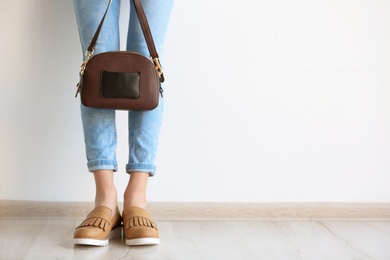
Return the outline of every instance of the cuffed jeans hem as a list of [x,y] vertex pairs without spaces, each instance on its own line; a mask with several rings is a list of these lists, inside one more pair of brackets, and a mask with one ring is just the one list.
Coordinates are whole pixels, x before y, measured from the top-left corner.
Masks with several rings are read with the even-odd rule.
[[87,163],[88,169],[91,173],[92,172],[99,170],[113,170],[114,172],[118,171],[117,161],[107,160],[93,160],[95,161],[90,161]]
[[149,173],[150,178],[151,177],[155,175],[156,167],[154,164],[146,164],[136,163],[126,164],[126,171],[127,173],[136,172],[145,172]]

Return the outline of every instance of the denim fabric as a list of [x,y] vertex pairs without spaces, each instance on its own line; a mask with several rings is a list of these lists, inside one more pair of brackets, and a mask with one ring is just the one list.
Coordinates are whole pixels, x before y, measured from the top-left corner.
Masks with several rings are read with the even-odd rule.
[[[90,108],[81,105],[81,114],[85,141],[88,170],[92,172],[101,169],[117,171],[116,149],[117,139],[115,117],[115,110]],[[161,97],[158,107],[150,111],[128,111],[129,157],[126,167],[127,172],[137,171],[148,172],[152,177],[156,169],[155,160],[161,123],[163,113],[164,101]],[[86,50],[106,9],[109,0],[73,0],[74,4],[83,55]],[[157,50],[161,58],[164,38],[173,0],[143,0],[142,4],[148,19]],[[108,51],[119,50],[119,22],[120,0],[113,0],[99,36],[95,49],[95,54]],[[132,1],[130,1],[130,14],[127,41],[127,50],[135,51],[149,57],[149,53]]]

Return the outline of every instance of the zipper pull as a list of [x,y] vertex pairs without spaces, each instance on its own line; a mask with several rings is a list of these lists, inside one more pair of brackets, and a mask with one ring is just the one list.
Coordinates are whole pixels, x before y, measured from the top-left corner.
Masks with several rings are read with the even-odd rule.
[[161,97],[162,99],[163,97],[163,91],[164,93],[162,86],[161,88],[161,84],[159,90]]
[[77,90],[76,91],[75,97],[77,97],[79,92],[80,92],[82,87],[83,77],[84,76],[80,75],[80,79],[78,84],[76,86]]

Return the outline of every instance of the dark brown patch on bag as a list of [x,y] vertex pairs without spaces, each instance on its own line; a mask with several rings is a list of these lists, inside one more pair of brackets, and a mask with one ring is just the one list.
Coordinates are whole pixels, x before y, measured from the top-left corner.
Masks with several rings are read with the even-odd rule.
[[100,94],[103,98],[135,99],[139,98],[140,94],[140,73],[136,72],[117,72],[101,71]]

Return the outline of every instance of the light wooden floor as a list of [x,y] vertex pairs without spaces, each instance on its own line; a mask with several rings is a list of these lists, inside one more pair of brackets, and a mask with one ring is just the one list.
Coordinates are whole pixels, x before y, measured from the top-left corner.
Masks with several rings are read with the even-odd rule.
[[290,222],[280,221],[276,222],[260,221],[166,221],[158,222],[160,230],[161,244],[157,246],[127,247],[121,239],[111,241],[107,247],[74,246],[71,240],[74,228],[80,222],[73,220],[0,220],[0,259],[99,259],[178,259],[182,260],[219,259],[278,259],[306,259],[315,260],[324,259],[328,260],[345,259],[373,259],[390,260],[390,222]]
[[[111,241],[107,247],[74,246],[72,242],[73,231],[83,218],[81,216],[71,217],[46,216],[41,218],[36,215],[30,219],[25,213],[20,216],[12,217],[10,211],[0,203],[0,249],[0,259],[95,259],[176,259],[180,260],[223,259],[264,259],[268,260],[291,259],[329,260],[366,259],[390,260],[390,223],[387,216],[382,220],[370,221],[366,219],[362,221],[298,220],[289,221],[283,220],[219,220],[215,219],[205,220],[172,220],[156,219],[160,232],[161,244],[157,246],[127,247],[121,239]],[[47,206],[40,209],[49,209]]]

